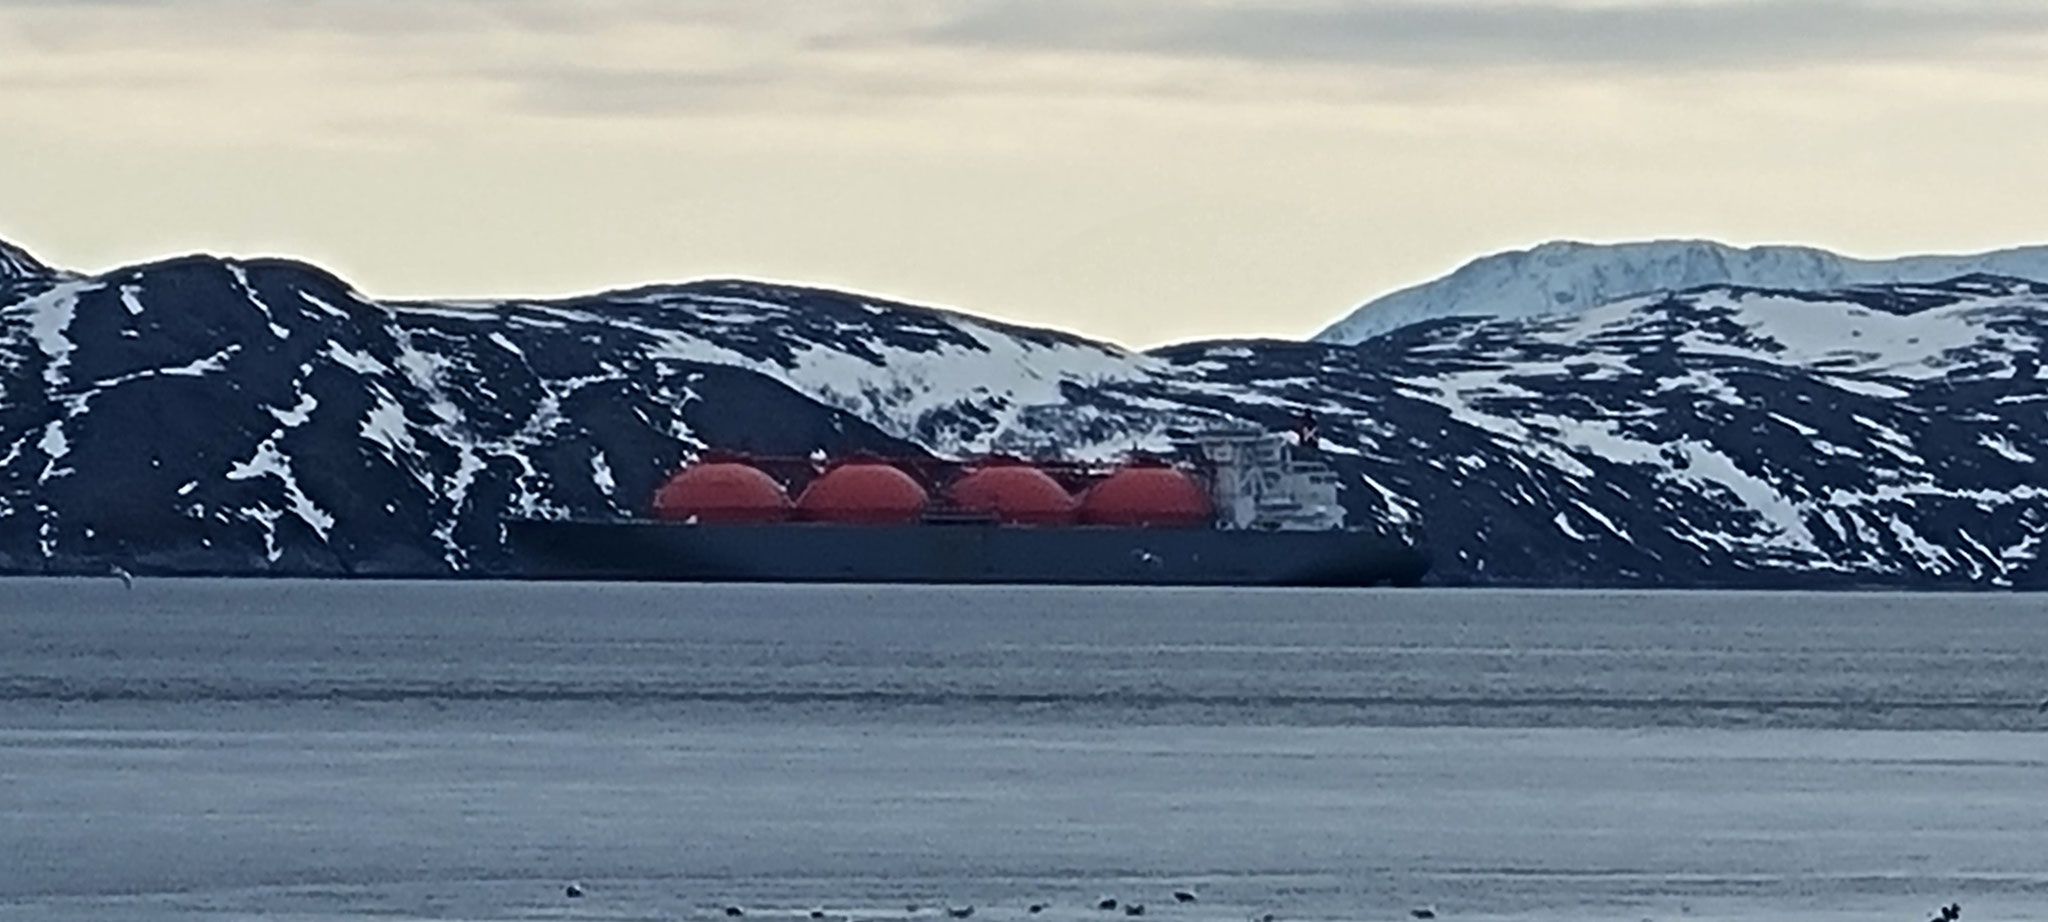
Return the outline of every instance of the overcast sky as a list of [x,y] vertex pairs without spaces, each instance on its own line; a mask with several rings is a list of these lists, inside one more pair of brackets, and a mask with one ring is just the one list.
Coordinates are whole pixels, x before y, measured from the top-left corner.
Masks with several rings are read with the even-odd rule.
[[57,264],[90,270],[190,250],[303,256],[382,296],[568,293],[659,280],[741,275],[841,286],[1143,345],[1221,335],[1307,336],[1369,297],[1436,276],[1477,255],[1558,238],[1613,240],[1674,236],[1816,244],[1867,257],[2048,242],[2048,2],[2008,0],[368,0],[0,0],[0,235]]

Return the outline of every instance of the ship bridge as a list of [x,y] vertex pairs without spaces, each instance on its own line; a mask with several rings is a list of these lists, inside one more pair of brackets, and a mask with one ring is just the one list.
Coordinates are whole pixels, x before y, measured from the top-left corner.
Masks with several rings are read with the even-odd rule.
[[1334,469],[1283,434],[1252,428],[1201,431],[1175,443],[1181,452],[1202,462],[1209,469],[1210,489],[1218,528],[1229,529],[1301,531],[1343,529],[1346,513],[1338,499],[1339,479]]

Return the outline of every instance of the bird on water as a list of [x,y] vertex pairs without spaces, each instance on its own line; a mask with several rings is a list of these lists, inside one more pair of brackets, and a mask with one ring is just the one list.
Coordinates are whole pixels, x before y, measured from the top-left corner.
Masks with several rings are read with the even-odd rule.
[[1412,909],[1409,914],[1415,919],[1426,920],[1436,918],[1437,914],[1435,907],[1433,905]]
[[1185,890],[1177,890],[1172,894],[1176,901],[1182,903],[1190,903],[1197,901],[1197,896],[1193,892]]
[[1115,910],[1118,906],[1118,900],[1112,897],[1105,897],[1096,904],[1097,909],[1106,911]]
[[723,910],[724,914],[728,917],[741,917],[745,915],[744,911],[741,907],[734,905],[726,905]]
[[571,882],[564,887],[564,897],[573,899],[584,896],[584,888],[577,882]]
[[949,906],[946,910],[946,914],[953,919],[965,919],[970,917],[975,913],[975,909],[971,904],[966,906],[954,907]]

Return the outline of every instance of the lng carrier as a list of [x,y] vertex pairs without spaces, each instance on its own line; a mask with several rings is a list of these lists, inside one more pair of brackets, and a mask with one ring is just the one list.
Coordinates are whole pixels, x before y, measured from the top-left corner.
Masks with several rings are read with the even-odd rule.
[[1116,465],[1034,462],[999,456],[964,462],[853,456],[836,459],[765,458],[709,453],[684,466],[656,491],[649,518],[617,520],[523,518],[507,522],[508,535],[547,575],[564,578],[705,581],[1303,586],[1414,585],[1429,568],[1425,554],[1401,538],[1346,528],[1336,472],[1314,455],[1312,427],[1296,437],[1254,430],[1204,431],[1177,442],[1171,456],[1136,457]]

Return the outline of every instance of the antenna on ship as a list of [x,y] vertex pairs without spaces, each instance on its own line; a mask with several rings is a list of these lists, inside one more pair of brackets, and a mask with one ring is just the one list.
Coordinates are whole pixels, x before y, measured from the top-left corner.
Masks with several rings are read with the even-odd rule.
[[1316,417],[1312,411],[1304,409],[1296,412],[1294,420],[1298,447],[1305,449],[1314,449],[1319,447],[1318,425]]

